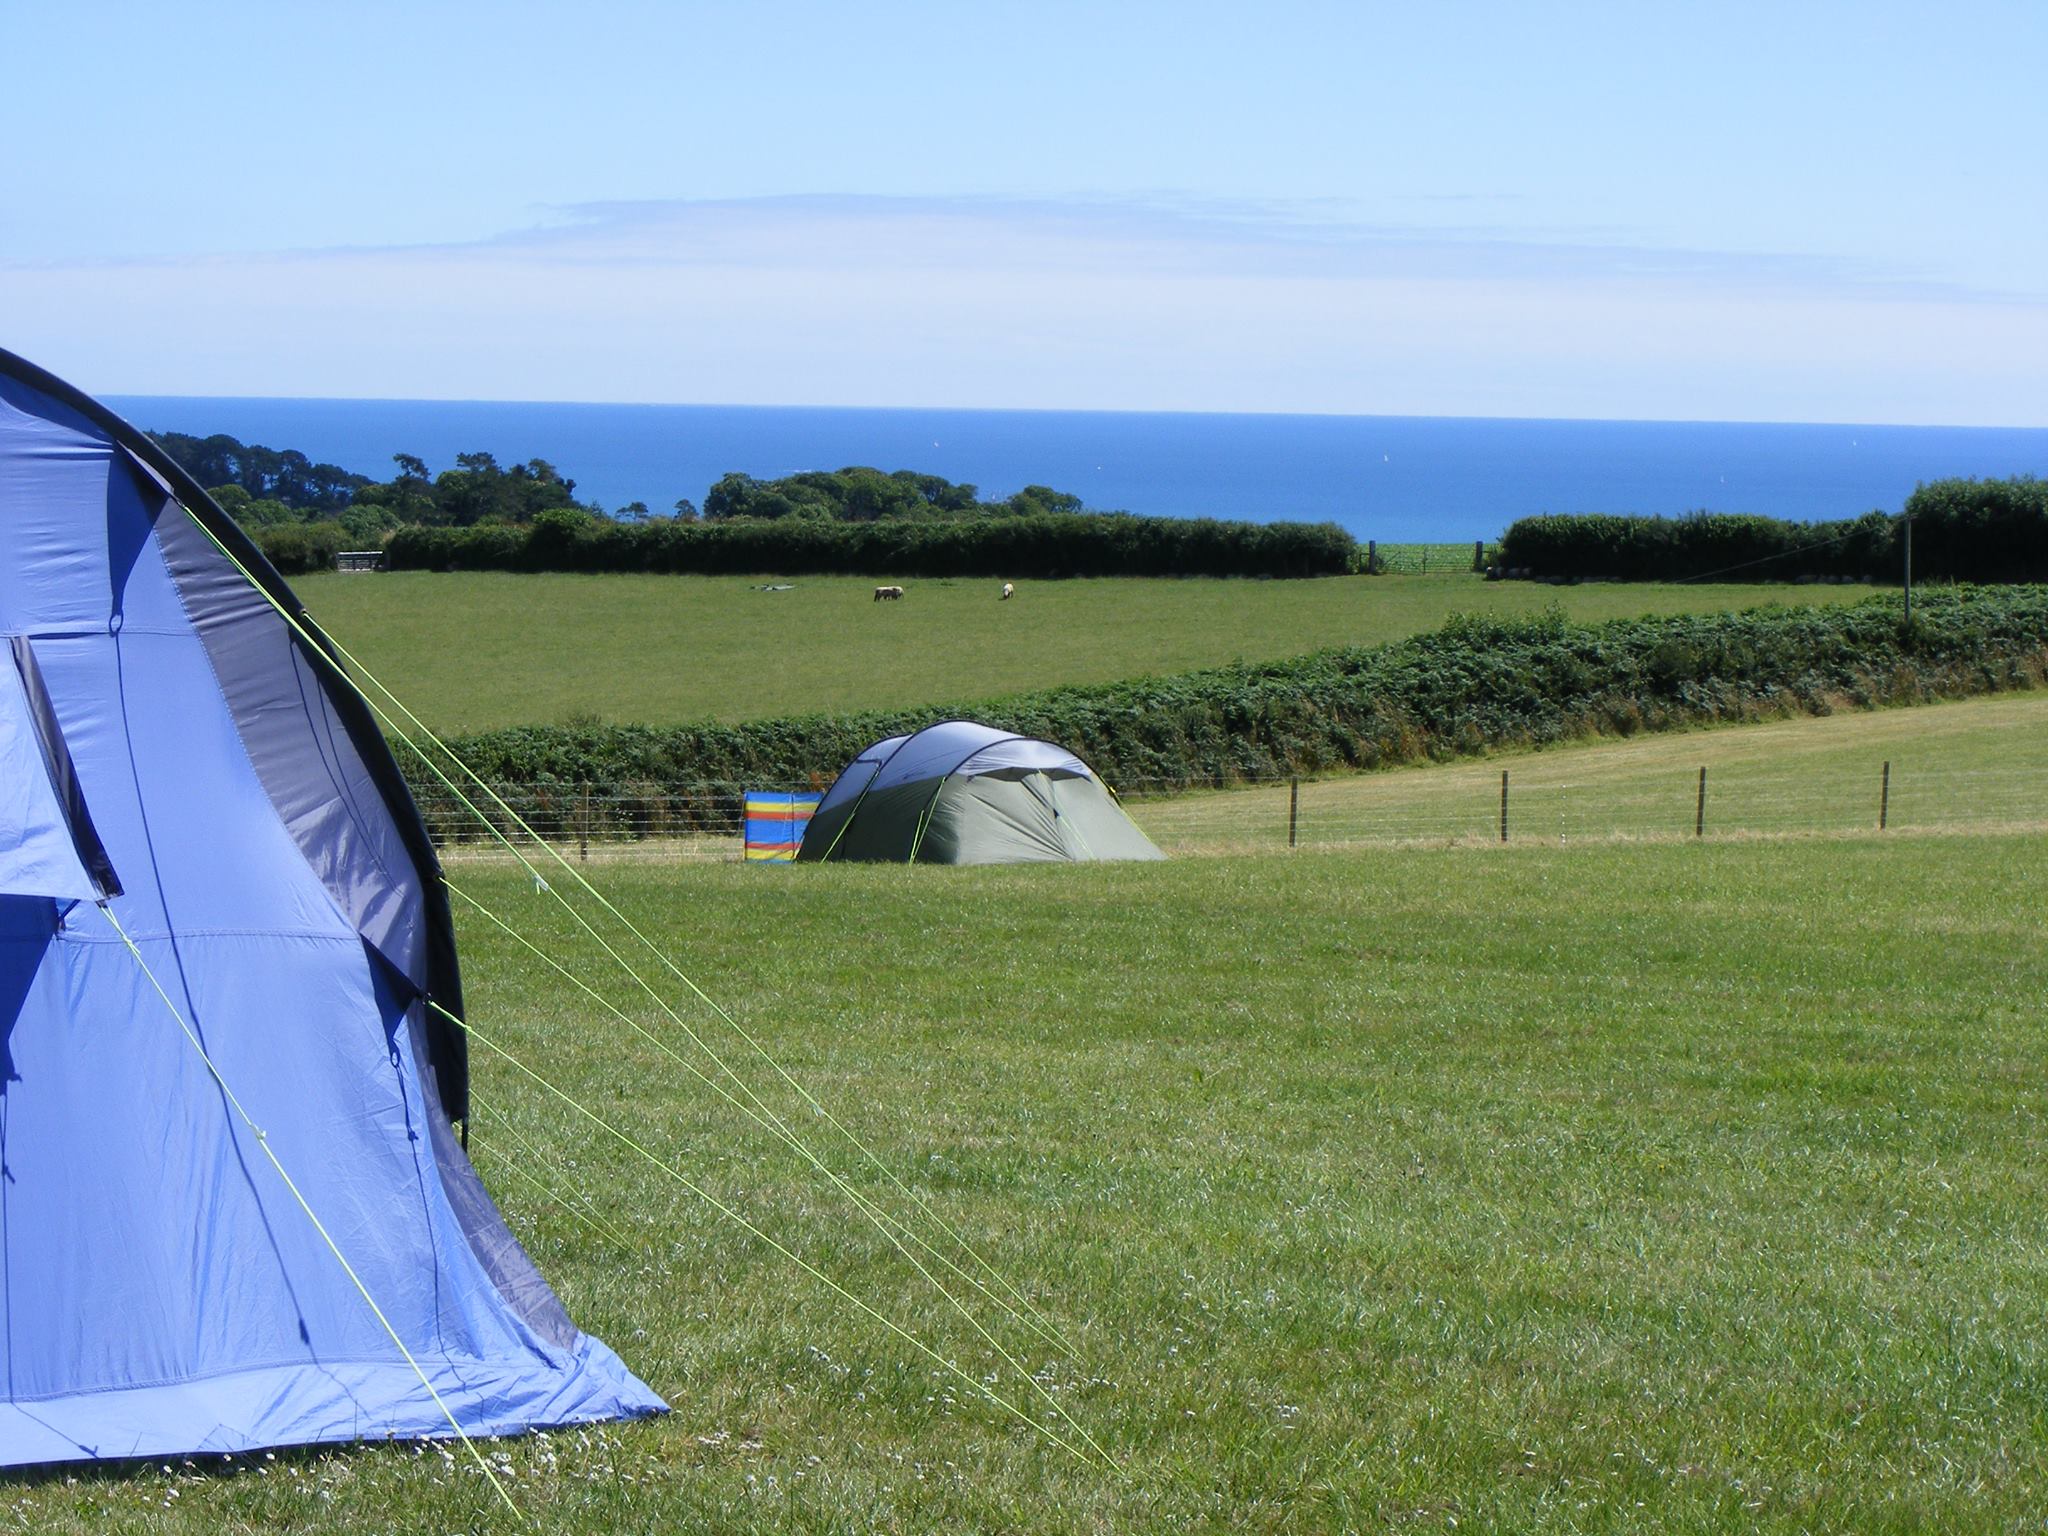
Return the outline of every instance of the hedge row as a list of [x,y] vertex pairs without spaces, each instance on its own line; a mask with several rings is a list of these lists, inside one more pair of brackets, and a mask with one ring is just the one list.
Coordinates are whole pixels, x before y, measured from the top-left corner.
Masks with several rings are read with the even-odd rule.
[[1241,576],[1302,577],[1346,573],[1361,555],[1352,536],[1335,524],[1259,523],[1104,514],[1054,515],[956,521],[847,523],[805,518],[726,522],[582,523],[544,516],[532,527],[403,528],[386,545],[391,569],[819,574],[1044,578],[1083,576]]
[[1342,768],[1368,768],[1601,733],[1627,734],[1693,723],[1937,698],[2037,684],[2048,674],[2048,587],[1961,588],[1926,593],[1906,628],[1896,597],[1833,608],[1783,608],[1578,625],[1553,616],[1529,622],[1464,617],[1429,635],[1379,648],[1328,650],[1292,660],[908,711],[774,719],[735,725],[522,727],[457,738],[452,747],[491,782],[524,786],[519,803],[550,834],[570,827],[583,784],[643,831],[710,825],[729,810],[730,785],[823,785],[873,740],[948,718],[968,717],[1074,748],[1114,786],[1154,790]]
[[2004,480],[1949,479],[1921,485],[1908,500],[1906,510],[1912,520],[1914,578],[1991,582],[2048,581],[2048,481],[2029,476]]
[[324,521],[312,523],[286,523],[250,530],[251,535],[272,565],[281,573],[288,576],[332,569],[339,550],[355,546],[339,522]]
[[[1771,581],[1805,578],[1845,578],[1892,582],[1903,578],[1904,518],[1873,512],[1857,519],[1806,524],[1753,515],[1699,514],[1676,518],[1592,514],[1540,516],[1518,520],[1505,531],[1499,545],[1501,566],[1547,577],[1653,580],[1717,579]],[[2006,480],[1949,479],[1921,485],[1905,503],[1912,525],[1915,579],[1983,581],[2048,581],[2048,481],[2023,477]]]

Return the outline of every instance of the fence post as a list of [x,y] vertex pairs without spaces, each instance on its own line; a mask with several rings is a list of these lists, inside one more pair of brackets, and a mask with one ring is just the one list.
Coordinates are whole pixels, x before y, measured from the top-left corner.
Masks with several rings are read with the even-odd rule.
[[1293,776],[1290,780],[1290,795],[1288,833],[1288,844],[1291,849],[1296,846],[1297,836],[1299,779]]
[[1504,769],[1501,774],[1499,822],[1499,831],[1500,841],[1505,844],[1509,839],[1509,814],[1508,810],[1509,776],[1508,771]]
[[1376,540],[1368,539],[1368,551],[1367,574],[1373,574],[1377,573],[1377,551]]
[[1696,838],[1703,837],[1707,778],[1707,768],[1703,764],[1699,770],[1695,833]]
[[1476,539],[1474,545],[1473,570],[1481,572],[1484,568],[1484,540]]
[[578,820],[579,824],[579,859],[587,863],[591,815],[591,786],[587,780],[580,784]]
[[1885,760],[1882,769],[1879,826],[1879,830],[1886,830],[1888,823],[1888,808],[1890,767],[1889,760]]

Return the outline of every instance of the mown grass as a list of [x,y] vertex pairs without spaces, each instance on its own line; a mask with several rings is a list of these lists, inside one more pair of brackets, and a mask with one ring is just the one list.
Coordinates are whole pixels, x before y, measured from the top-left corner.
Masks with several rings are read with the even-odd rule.
[[[1944,1531],[2024,1528],[2048,1503],[2048,1250],[2039,1228],[2048,1182],[2038,1002],[2048,978],[2038,931],[2048,872],[2037,835],[1416,848],[1070,868],[690,867],[605,870],[608,890],[1039,1304],[1075,1349],[1019,1346],[1022,1358],[1123,1465],[1112,1474],[1048,1448],[479,1049],[479,1094],[561,1162],[543,1166],[480,1120],[475,1158],[569,1308],[670,1398],[667,1420],[493,1446],[535,1528],[557,1531],[1331,1531],[1397,1528],[1539,1531]],[[653,1049],[486,927],[464,931],[476,1024],[980,1375],[1002,1369],[835,1196]],[[0,1509],[36,1531],[513,1530],[472,1471],[437,1452],[398,1448],[15,1487]],[[518,872],[458,865],[456,883],[566,955],[569,925]],[[514,1169],[581,1190],[622,1243],[533,1194]]]
[[316,618],[439,731],[586,720],[660,724],[919,706],[935,699],[974,698],[1298,654],[1329,645],[1379,643],[1434,629],[1452,612],[1530,615],[1556,603],[1572,618],[1589,620],[1785,603],[1839,602],[1867,596],[1873,588],[1489,583],[1468,574],[1288,581],[1114,580],[1026,583],[1005,603],[995,581],[914,581],[902,602],[874,603],[872,580],[791,578],[787,592],[759,590],[780,578],[390,573],[299,577],[294,587]]
[[[1304,846],[1390,841],[1499,840],[1501,772],[1509,776],[1509,835],[1514,840],[1693,836],[1698,821],[1698,771],[1707,768],[1706,837],[1875,830],[1882,810],[1889,828],[1898,834],[1997,823],[2038,828],[2048,824],[2048,692],[2034,691],[1928,705],[1579,742],[1541,750],[1495,754],[1477,763],[1433,764],[1302,782],[1295,807],[1297,839]],[[1287,841],[1290,785],[1279,781],[1233,790],[1127,801],[1129,810],[1156,842],[1173,851],[1223,852],[1278,848]]]

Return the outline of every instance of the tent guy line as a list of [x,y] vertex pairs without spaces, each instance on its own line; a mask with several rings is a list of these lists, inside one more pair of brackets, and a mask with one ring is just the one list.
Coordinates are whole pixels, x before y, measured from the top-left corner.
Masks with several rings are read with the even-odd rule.
[[[543,889],[552,894],[570,916],[701,1050],[740,1088],[762,1113],[782,1129],[780,1134],[853,1198],[858,1209],[867,1204],[844,1179],[815,1156],[777,1114],[698,1034],[607,940],[569,900],[549,882],[541,878],[539,870],[503,832],[375,700],[362,690],[348,670],[353,669],[378,690],[416,729],[470,779],[511,819],[517,828],[552,855],[584,891],[629,932],[695,995],[701,1002],[766,1060],[793,1089],[917,1204],[968,1255],[1043,1322],[1035,1307],[935,1212],[919,1198],[877,1156],[802,1086],[765,1047],[714,999],[709,996],[567,860],[532,829],[502,798],[405,705],[403,701],[355,659],[345,648],[322,632],[318,639],[307,628],[312,616],[304,611],[295,617],[281,605],[222,541],[195,516],[193,520],[221,552],[298,635],[307,642],[409,750],[413,751],[437,778],[518,861]],[[1116,1469],[1119,1465],[1048,1391],[1040,1381],[1013,1356],[953,1293],[910,1254],[880,1220],[871,1215],[870,1219],[898,1251],[1000,1355],[1003,1360],[1051,1404],[1057,1414],[1073,1427],[1103,1464]],[[424,1000],[429,1008],[466,1029],[467,1025],[429,997]],[[776,1250],[796,1259],[791,1251],[761,1234],[758,1228],[736,1216],[749,1231],[769,1242]],[[1080,1456],[1071,1443],[1055,1436],[1056,1442]],[[684,1059],[656,1039],[662,1049],[680,1062]],[[442,876],[443,887],[453,893],[462,894]],[[1012,1407],[1012,1411],[1042,1430],[1036,1422]],[[838,1293],[851,1297],[841,1286],[828,1281]],[[731,1209],[712,1199],[714,1207],[727,1213]],[[864,1311],[881,1316],[864,1302],[858,1302]],[[919,1341],[919,1348],[939,1359],[936,1353]],[[913,1337],[892,1322],[891,1330]],[[815,1268],[806,1264],[807,1271],[823,1279]],[[690,1070],[704,1077],[693,1065]],[[633,1027],[645,1034],[636,1023]]]
[[[1097,1462],[1122,1476],[1126,1470],[1081,1431],[1093,1454],[1032,1417],[1016,1404],[959,1366],[756,1225],[677,1168],[537,1072],[464,1019],[428,1000],[427,1004],[464,1033],[624,1145],[649,1164],[804,1271],[808,1275],[963,1382],[979,1396],[997,1406],[1083,1462]],[[1062,1408],[1059,1416],[1073,1422]]]
[[[799,1154],[860,1210],[897,1252],[969,1324],[1013,1371],[1026,1381],[1105,1461],[1114,1462],[1090,1434],[965,1304],[906,1247],[897,1235],[898,1229],[1020,1321],[1027,1320],[916,1234],[858,1191],[843,1176],[823,1162],[770,1111],[766,1119],[566,969],[459,888],[447,882],[450,891],[557,970],[642,1037]],[[719,1057],[679,1020],[687,1035],[718,1062]]]
[[[605,1220],[590,1197],[581,1190],[576,1190],[582,1205],[571,1202],[552,1185],[519,1166],[516,1160],[506,1157],[503,1166],[585,1225],[622,1249],[631,1250],[636,1246],[627,1236]],[[567,1173],[519,1131],[511,1117],[484,1100],[472,1091],[472,1105],[490,1118],[494,1126],[510,1136],[529,1157],[549,1172],[559,1175]],[[564,1186],[574,1189],[573,1180],[567,1180]]]
[[475,1462],[505,1507],[523,1522],[527,1519],[450,1409],[369,1290],[272,1148],[268,1135],[252,1117],[153,970],[106,900],[96,904],[167,1010],[236,1115],[240,1119],[301,1210]]
[[[986,1287],[911,1228],[865,1197],[788,1130],[784,1122],[764,1116],[648,1030],[559,961],[524,936],[462,888],[444,879],[448,891],[633,1031],[677,1063],[766,1132],[782,1141],[840,1190],[902,1251],[890,1233],[894,1227],[961,1279],[974,1287],[1018,1322],[1034,1330],[1046,1342],[1073,1352],[1063,1339]],[[907,1252],[904,1257],[916,1262]]]

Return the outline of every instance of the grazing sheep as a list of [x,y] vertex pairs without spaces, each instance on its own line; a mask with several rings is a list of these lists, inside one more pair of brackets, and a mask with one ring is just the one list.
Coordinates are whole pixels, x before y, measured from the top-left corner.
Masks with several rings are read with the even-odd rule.
[[903,597],[905,589],[899,585],[876,586],[872,601],[895,600]]
[[1001,589],[1000,600],[1009,600],[1014,594],[1014,587],[1012,583],[1005,582]]

